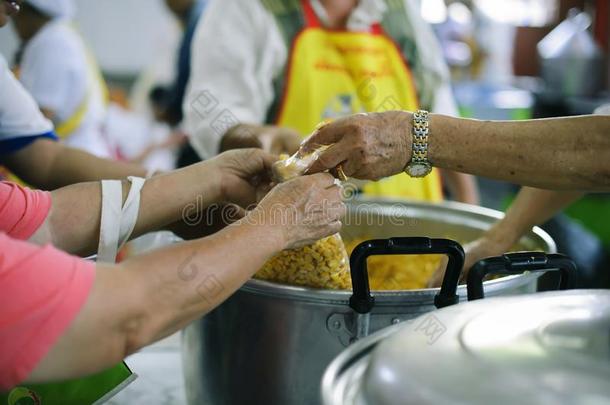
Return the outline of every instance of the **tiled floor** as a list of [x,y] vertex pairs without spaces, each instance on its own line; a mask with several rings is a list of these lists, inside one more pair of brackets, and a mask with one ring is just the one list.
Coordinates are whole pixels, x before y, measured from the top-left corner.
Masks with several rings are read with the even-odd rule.
[[129,357],[126,361],[134,373],[138,375],[137,379],[109,401],[107,405],[186,405],[180,351],[180,337],[178,333]]

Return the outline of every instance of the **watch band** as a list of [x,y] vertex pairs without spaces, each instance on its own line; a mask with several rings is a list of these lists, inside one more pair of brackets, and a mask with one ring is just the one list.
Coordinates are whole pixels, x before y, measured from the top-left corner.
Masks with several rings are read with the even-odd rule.
[[413,115],[412,135],[413,137],[412,149],[411,164],[420,164],[429,165],[428,156],[428,145],[429,123],[429,115],[428,111],[422,110],[418,110]]

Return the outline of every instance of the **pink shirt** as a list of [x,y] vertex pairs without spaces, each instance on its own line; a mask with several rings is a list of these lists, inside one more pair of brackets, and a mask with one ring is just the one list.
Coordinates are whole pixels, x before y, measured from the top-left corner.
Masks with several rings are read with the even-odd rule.
[[0,182],[0,390],[6,390],[24,380],[44,357],[76,316],[88,297],[95,277],[94,264],[60,251],[49,245],[42,247],[23,241],[31,237],[44,221],[51,207],[51,193],[30,190],[8,182]]

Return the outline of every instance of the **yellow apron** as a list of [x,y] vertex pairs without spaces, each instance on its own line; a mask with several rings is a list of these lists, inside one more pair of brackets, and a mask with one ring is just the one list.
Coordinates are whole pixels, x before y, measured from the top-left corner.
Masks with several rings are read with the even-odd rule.
[[[91,100],[94,96],[93,91],[89,89],[84,98],[72,115],[63,121],[55,124],[55,132],[61,140],[65,139],[71,135],[74,131],[80,127],[88,111]],[[109,92],[100,69],[95,58],[90,50],[84,42],[82,43],[84,50],[85,48],[88,74],[91,80],[97,82],[101,90],[104,103],[107,103],[109,99]],[[70,27],[80,38],[80,34],[75,27],[71,26]]]
[[[419,106],[415,85],[409,66],[396,45],[379,24],[372,26],[369,31],[359,32],[325,29],[320,23],[308,0],[302,0],[300,5],[304,26],[293,38],[282,94],[276,104],[277,112],[270,123],[295,129],[305,136],[313,131],[319,122],[361,112],[379,112],[391,110],[416,110]],[[434,171],[424,179],[414,179],[403,173],[395,176],[366,184],[362,189],[368,195],[406,198],[428,201],[442,201],[442,188],[438,172]]]

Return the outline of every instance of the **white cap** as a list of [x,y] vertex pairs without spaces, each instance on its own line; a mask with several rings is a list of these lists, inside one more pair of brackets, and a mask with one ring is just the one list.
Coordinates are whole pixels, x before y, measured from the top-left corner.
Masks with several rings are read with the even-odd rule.
[[41,12],[52,18],[73,18],[75,11],[75,6],[73,0],[26,0],[27,3]]

